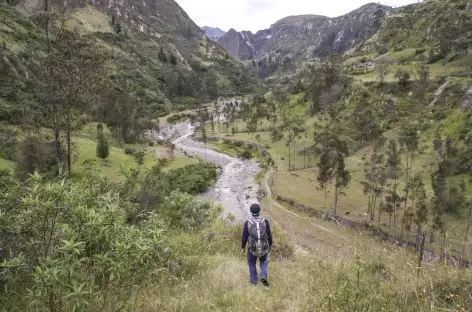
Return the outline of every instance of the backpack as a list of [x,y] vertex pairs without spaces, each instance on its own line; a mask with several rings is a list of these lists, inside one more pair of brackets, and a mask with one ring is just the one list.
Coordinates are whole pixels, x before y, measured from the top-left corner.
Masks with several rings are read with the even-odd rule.
[[268,233],[267,235],[266,223],[264,218],[260,218],[259,220],[253,219],[248,220],[249,241],[249,250],[252,254],[254,256],[258,257],[262,257],[268,254],[269,250]]

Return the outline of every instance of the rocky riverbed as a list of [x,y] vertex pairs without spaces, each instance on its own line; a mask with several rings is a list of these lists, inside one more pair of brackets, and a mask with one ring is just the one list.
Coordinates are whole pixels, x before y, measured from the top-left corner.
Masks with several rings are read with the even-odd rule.
[[205,198],[213,200],[221,204],[224,208],[223,213],[223,217],[233,216],[235,222],[243,221],[250,217],[249,208],[250,204],[258,202],[257,196],[259,187],[254,178],[260,172],[260,167],[256,163],[232,157],[218,152],[207,146],[206,150],[204,144],[193,139],[194,127],[186,123],[163,127],[160,132],[153,135],[155,138],[169,140],[189,155],[202,158],[221,167],[222,172],[213,188],[200,195]]

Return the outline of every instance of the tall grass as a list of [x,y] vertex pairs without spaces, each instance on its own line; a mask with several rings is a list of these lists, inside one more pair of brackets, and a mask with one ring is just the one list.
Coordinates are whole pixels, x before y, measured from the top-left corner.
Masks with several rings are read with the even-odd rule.
[[[373,241],[371,245],[357,250],[356,236],[349,234],[349,239],[352,249],[350,255],[343,249],[334,249],[327,245],[314,253],[310,251],[291,253],[286,252],[286,237],[277,230],[276,244],[283,242],[284,247],[275,248],[269,268],[270,290],[264,289],[262,285],[250,286],[245,256],[240,255],[239,241],[240,227],[224,226],[220,224],[197,236],[186,238],[188,250],[186,255],[182,255],[182,260],[195,268],[180,279],[166,284],[147,285],[136,292],[129,308],[136,311],[281,311],[469,311],[472,307],[472,300],[468,294],[472,289],[471,272],[429,263],[418,269],[414,255]],[[195,240],[195,245],[191,244],[189,240]]]

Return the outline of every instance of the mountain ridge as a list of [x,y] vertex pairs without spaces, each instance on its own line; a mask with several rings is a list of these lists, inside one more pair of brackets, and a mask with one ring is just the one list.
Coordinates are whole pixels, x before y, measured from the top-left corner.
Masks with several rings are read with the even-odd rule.
[[258,31],[254,34],[250,31],[244,31],[238,32],[241,38],[237,39],[234,33],[222,36],[217,42],[225,48],[232,57],[245,61],[254,58],[259,58],[265,55],[273,53],[289,56],[298,60],[325,55],[331,53],[345,52],[357,44],[371,37],[381,26],[380,19],[394,12],[394,8],[374,3],[369,3],[344,15],[333,18],[315,14],[295,15],[285,17],[272,24],[270,28]]
[[201,28],[205,33],[208,37],[214,41],[216,41],[226,33],[226,32],[221,29],[218,27],[203,26]]

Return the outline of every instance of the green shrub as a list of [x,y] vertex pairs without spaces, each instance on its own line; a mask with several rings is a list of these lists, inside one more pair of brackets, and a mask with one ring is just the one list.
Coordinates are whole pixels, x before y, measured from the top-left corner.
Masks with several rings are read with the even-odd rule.
[[134,204],[121,197],[114,191],[112,186],[100,180],[86,180],[77,185],[67,181],[47,182],[36,174],[24,184],[10,182],[5,190],[4,182],[0,184],[2,214],[0,216],[0,233],[8,233],[6,249],[8,253],[2,254],[0,265],[0,283],[5,286],[0,289],[0,300],[4,310],[35,311],[49,311],[51,305],[59,307],[64,311],[79,311],[85,306],[95,307],[107,304],[107,293],[118,285],[124,289],[144,280],[149,273],[164,268],[170,258],[170,252],[164,243],[163,226],[158,216],[152,216],[138,227],[127,223],[127,211],[134,209]]
[[188,165],[184,167],[172,170],[169,172],[168,177],[171,190],[180,190],[180,191],[195,195],[200,193],[204,191],[209,187],[214,184],[217,178],[217,168],[215,165],[207,163],[201,163],[195,164]]
[[136,149],[135,148],[127,147],[124,150],[125,154],[128,155],[134,155],[136,153]]
[[142,151],[138,151],[134,153],[134,156],[138,165],[140,165],[144,164],[144,158],[146,154],[146,152],[141,150]]
[[159,158],[158,161],[158,165],[163,167],[169,164],[169,162],[170,162],[168,158]]
[[212,223],[221,212],[222,208],[208,201],[201,201],[190,195],[177,191],[173,191],[164,201],[160,208],[160,210],[170,229],[177,230],[183,230],[189,232],[193,232],[197,230],[200,230]]
[[251,159],[253,157],[252,152],[248,149],[243,150],[242,152],[238,153],[238,157],[245,159]]
[[41,174],[53,174],[56,170],[56,161],[52,145],[39,137],[33,136],[29,136],[17,146],[16,169],[16,175],[22,179],[26,179],[31,174],[37,172]]
[[16,132],[10,129],[0,129],[0,157],[4,158],[8,160],[14,160],[16,152],[16,147],[18,143],[17,136]]

